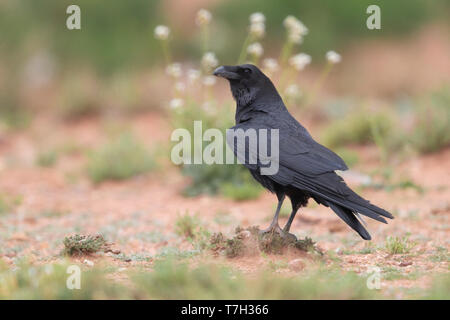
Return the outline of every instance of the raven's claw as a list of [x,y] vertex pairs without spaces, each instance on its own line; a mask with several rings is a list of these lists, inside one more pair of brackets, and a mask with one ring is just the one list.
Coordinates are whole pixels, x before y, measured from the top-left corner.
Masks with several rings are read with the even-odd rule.
[[289,241],[287,242],[293,242],[297,241],[297,239],[295,235],[285,231],[282,229],[277,225],[273,226],[270,226],[269,228],[262,230],[259,231],[260,236],[263,236],[267,234],[272,234],[277,233],[282,239],[287,240]]

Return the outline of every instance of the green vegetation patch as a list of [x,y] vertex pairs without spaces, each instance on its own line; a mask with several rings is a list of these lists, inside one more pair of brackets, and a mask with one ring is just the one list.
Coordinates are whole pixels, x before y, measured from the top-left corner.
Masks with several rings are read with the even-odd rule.
[[375,143],[373,128],[377,128],[377,135],[384,139],[386,139],[392,132],[394,126],[394,122],[390,114],[383,112],[376,112],[378,113],[368,115],[367,112],[351,112],[344,118],[334,122],[325,129],[322,136],[322,142],[330,148],[341,147],[348,144],[360,144]]
[[132,278],[142,296],[158,299],[284,299],[367,299],[377,297],[377,291],[367,289],[366,279],[352,272],[344,272],[335,269],[329,270],[318,270],[291,277],[285,277],[269,272],[264,272],[249,276],[225,267],[214,265],[203,265],[193,268],[184,263],[177,263],[174,259],[155,262],[154,271],[137,274]]
[[64,246],[63,253],[65,255],[73,256],[78,255],[93,254],[99,252],[111,252],[110,244],[106,242],[102,235],[80,235],[76,234],[76,235],[65,237],[63,241]]
[[415,124],[411,133],[409,136],[409,141],[413,148],[420,153],[429,153],[437,151],[450,145],[450,87],[445,87],[429,95],[426,100],[420,103],[415,110]]
[[149,171],[155,167],[155,163],[153,158],[145,146],[134,138],[131,134],[126,133],[117,136],[98,149],[91,152],[87,168],[88,175],[93,182],[98,183],[107,180],[124,180]]
[[409,240],[408,236],[402,237],[393,237],[389,236],[386,240],[385,245],[385,249],[391,254],[406,254],[410,252],[411,250],[415,245],[415,243]]

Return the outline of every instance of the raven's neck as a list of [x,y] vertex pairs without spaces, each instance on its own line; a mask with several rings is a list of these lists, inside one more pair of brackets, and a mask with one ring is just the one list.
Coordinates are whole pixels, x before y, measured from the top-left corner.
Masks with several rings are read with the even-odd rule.
[[252,97],[245,96],[236,98],[236,103],[237,105],[235,118],[237,124],[246,121],[250,119],[257,114],[265,113],[268,114],[276,114],[287,111],[287,110],[280,96],[272,84],[270,90],[264,90],[264,92],[259,92]]

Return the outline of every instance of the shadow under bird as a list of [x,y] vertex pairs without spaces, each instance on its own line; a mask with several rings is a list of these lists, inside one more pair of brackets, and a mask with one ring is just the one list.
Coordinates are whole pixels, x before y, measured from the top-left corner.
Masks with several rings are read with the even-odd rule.
[[[394,219],[390,213],[372,204],[358,195],[347,186],[342,178],[334,170],[348,170],[343,160],[335,153],[315,141],[304,127],[289,113],[271,80],[255,66],[250,64],[245,64],[236,66],[222,66],[216,69],[213,74],[228,80],[237,106],[235,116],[236,124],[231,130],[241,129],[245,131],[249,129],[256,130],[264,129],[269,130],[278,129],[279,138],[278,171],[270,175],[261,175],[262,162],[258,160],[253,164],[249,161],[243,162],[255,179],[264,187],[276,195],[278,199],[278,205],[273,220],[268,229],[262,232],[277,232],[283,237],[293,237],[289,232],[292,223],[299,208],[306,205],[310,198],[314,199],[317,203],[330,208],[348,225],[360,235],[364,240],[370,240],[371,236],[364,227],[361,214],[381,222],[387,223],[383,217]],[[289,219],[283,229],[279,227],[278,218],[281,207],[286,196],[290,198],[292,209]],[[238,147],[233,143],[226,141],[238,157]],[[245,151],[247,158],[251,152],[245,143]],[[270,139],[270,134],[266,134],[265,139]]]

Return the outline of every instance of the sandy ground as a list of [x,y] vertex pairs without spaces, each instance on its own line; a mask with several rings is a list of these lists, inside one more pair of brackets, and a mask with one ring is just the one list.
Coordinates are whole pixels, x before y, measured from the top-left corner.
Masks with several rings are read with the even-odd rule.
[[[202,196],[194,198],[186,198],[179,194],[188,181],[171,165],[163,165],[163,169],[122,182],[108,182],[97,185],[91,184],[84,173],[86,156],[78,152],[63,154],[53,168],[40,168],[33,161],[40,150],[69,141],[74,141],[83,146],[97,146],[105,139],[104,122],[92,119],[70,124],[57,124],[42,120],[38,121],[26,132],[6,135],[0,142],[0,194],[21,198],[13,212],[0,215],[1,259],[11,265],[19,258],[26,257],[34,264],[61,259],[58,255],[62,249],[64,237],[75,233],[84,234],[101,233],[108,240],[114,242],[114,248],[121,251],[121,255],[106,254],[90,257],[95,263],[102,261],[117,266],[128,268],[139,265],[151,267],[154,255],[169,250],[193,250],[192,245],[174,233],[174,223],[180,214],[196,214],[207,230],[231,235],[237,225],[244,227],[258,225],[263,228],[268,225],[276,204],[275,196],[265,192],[258,200],[237,202],[219,197]],[[334,256],[339,256],[339,267],[363,273],[371,266],[394,267],[406,274],[417,273],[421,276],[382,282],[386,290],[398,287],[426,287],[432,275],[449,271],[448,258],[436,262],[437,247],[449,249],[450,185],[450,148],[436,154],[409,159],[395,168],[397,176],[406,176],[426,190],[423,194],[411,189],[397,189],[393,191],[366,189],[360,192],[364,197],[392,212],[396,218],[387,225],[368,220],[368,228],[373,238],[372,243],[377,249],[367,254],[356,253],[368,246],[330,210],[316,205],[311,201],[309,207],[301,209],[290,230],[299,237],[311,236],[320,249],[325,252],[324,261],[331,263]],[[270,261],[288,262],[300,258],[307,266],[312,258],[301,252],[292,252],[282,255],[262,255],[255,253],[232,259],[215,256],[211,251],[192,258],[193,263],[217,259],[242,271],[251,273],[267,267]],[[130,123],[134,130],[150,147],[167,140],[171,131],[163,116],[150,113],[136,118]],[[416,243],[410,254],[389,255],[383,247],[387,236],[407,236]],[[357,147],[361,161],[353,171],[367,173],[380,165],[375,147]],[[351,172],[347,180],[354,188],[358,185]],[[288,269],[288,274],[297,271]],[[279,221],[284,224],[286,217]]]

